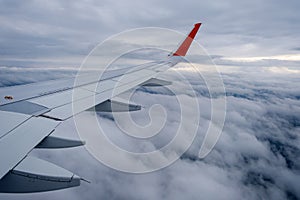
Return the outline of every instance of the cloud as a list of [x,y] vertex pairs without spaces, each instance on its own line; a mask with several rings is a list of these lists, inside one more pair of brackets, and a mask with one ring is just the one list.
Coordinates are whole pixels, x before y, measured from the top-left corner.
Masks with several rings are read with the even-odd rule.
[[[84,148],[78,148],[66,150],[36,150],[31,154],[64,167],[91,181],[91,184],[84,183],[78,188],[47,193],[22,195],[7,195],[1,194],[0,197],[7,199],[64,199],[68,197],[74,199],[93,199],[97,198],[124,199],[193,199],[201,197],[207,199],[254,199],[265,198],[278,199],[299,198],[300,194],[297,187],[299,183],[299,143],[300,105],[299,100],[300,92],[298,88],[291,87],[300,82],[293,73],[275,77],[272,70],[261,72],[265,69],[251,67],[244,71],[222,72],[227,94],[227,109],[226,120],[222,135],[215,148],[204,160],[199,160],[197,156],[211,115],[210,110],[210,98],[206,95],[205,82],[193,73],[189,71],[180,71],[188,77],[196,91],[201,113],[199,128],[197,136],[189,150],[178,160],[170,166],[156,172],[138,175],[124,173],[113,170],[96,161]],[[112,120],[102,115],[98,116],[100,122],[111,140],[120,147],[131,151],[146,152],[165,145],[174,135],[174,131],[179,122],[177,118],[180,114],[173,96],[159,88],[155,89],[139,89],[131,98],[137,103],[145,106],[144,110],[132,114],[133,119],[140,124],[149,124],[148,109],[153,104],[161,103],[168,112],[168,122],[159,134],[149,140],[135,140],[121,132]],[[55,134],[74,138],[76,130],[72,118],[58,128]],[[171,70],[161,76],[174,80],[172,87],[180,91],[185,91],[185,85],[173,78],[175,73]],[[89,113],[84,113],[82,118],[87,124],[93,116]],[[87,131],[91,131],[87,126]]]
[[[285,66],[287,68],[285,69],[292,68],[296,68],[296,72],[299,66],[300,60],[300,58],[298,54],[291,54],[289,55],[281,55],[271,56],[259,57],[261,56],[253,57],[233,57],[213,56],[212,58],[214,62],[218,65],[227,66],[239,66],[237,67],[243,66],[247,67],[251,66],[256,67],[260,66],[261,67],[271,67],[284,69]],[[287,70],[284,71],[287,72]]]
[[38,68],[34,68],[14,67],[7,67],[1,66],[3,67],[0,67],[1,72],[0,73],[0,87],[18,85],[32,83],[34,82],[50,80],[63,78],[70,77],[74,76],[77,73],[71,68],[62,69],[56,68],[41,68],[43,69]]

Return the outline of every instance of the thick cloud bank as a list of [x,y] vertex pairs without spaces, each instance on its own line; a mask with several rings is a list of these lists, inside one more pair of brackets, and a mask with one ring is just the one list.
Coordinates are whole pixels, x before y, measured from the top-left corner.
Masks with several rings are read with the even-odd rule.
[[[203,81],[188,71],[184,72],[191,82],[199,100],[201,115],[199,132],[191,148],[172,165],[156,172],[138,175],[123,173],[109,168],[99,163],[83,148],[63,150],[35,150],[32,154],[62,166],[91,181],[91,184],[84,183],[79,187],[71,189],[46,193],[21,195],[0,195],[0,199],[125,199],[299,199],[300,161],[299,137],[300,123],[300,84],[299,73],[292,71],[275,71],[269,68],[245,67],[222,71],[222,77],[226,88],[227,104],[226,122],[221,137],[213,151],[203,160],[199,160],[197,156],[210,116],[210,99]],[[158,139],[154,138],[146,141],[136,141],[122,133],[115,124],[111,115],[98,115],[99,120],[113,142],[123,148],[132,151],[150,151],[163,145],[171,139],[178,123],[179,112],[176,108],[175,97],[163,88],[139,88],[133,96],[132,100],[143,105],[146,109],[132,114],[138,124],[149,123],[148,108],[157,103],[161,103],[170,115],[165,126],[162,130]],[[69,120],[60,127],[56,134],[74,137],[76,132],[73,121]],[[190,98],[189,93],[180,82],[174,80],[172,87],[180,88],[186,99]],[[82,113],[82,123],[86,123],[89,132],[89,120],[93,115],[89,113]],[[172,70],[164,74],[164,78],[172,78]],[[8,75],[8,86],[13,83]],[[1,85],[6,83],[2,75]],[[217,94],[214,98],[218,98]]]

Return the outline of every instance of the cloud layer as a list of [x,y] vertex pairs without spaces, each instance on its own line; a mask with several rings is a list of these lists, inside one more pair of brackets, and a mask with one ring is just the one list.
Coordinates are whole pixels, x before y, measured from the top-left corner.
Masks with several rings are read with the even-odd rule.
[[[210,116],[210,101],[204,81],[188,71],[182,71],[189,79],[197,94],[201,113],[200,127],[196,138],[189,150],[171,166],[153,173],[136,175],[119,172],[106,167],[97,161],[82,148],[66,150],[34,151],[32,154],[60,165],[91,181],[91,184],[84,183],[79,187],[73,189],[39,194],[17,195],[0,195],[0,197],[7,199],[63,199],[67,198],[78,199],[200,199],[295,199],[300,198],[300,194],[297,185],[299,185],[299,157],[300,151],[299,146],[300,105],[299,101],[300,89],[292,86],[299,83],[298,75],[291,72],[282,76],[262,68],[248,67],[238,71],[222,72],[227,94],[227,109],[226,120],[222,135],[215,148],[204,160],[199,160],[197,156]],[[148,108],[152,105],[162,102],[168,102],[168,104],[162,104],[168,113],[168,122],[159,135],[149,140],[135,140],[123,134],[109,115],[99,115],[99,120],[112,142],[125,149],[132,151],[150,151],[164,145],[174,136],[174,131],[179,122],[178,118],[180,111],[176,105],[176,98],[163,89],[149,89],[141,88],[133,95],[132,100],[145,106],[144,110],[135,113],[131,116],[140,124],[145,124],[149,123]],[[69,120],[58,129],[55,134],[74,137],[75,128],[73,120]],[[172,87],[185,92],[185,86],[174,78],[174,72],[171,70],[162,76],[174,80]],[[93,116],[89,113],[82,113],[82,123],[87,124],[87,131],[93,131],[88,128],[89,121]]]

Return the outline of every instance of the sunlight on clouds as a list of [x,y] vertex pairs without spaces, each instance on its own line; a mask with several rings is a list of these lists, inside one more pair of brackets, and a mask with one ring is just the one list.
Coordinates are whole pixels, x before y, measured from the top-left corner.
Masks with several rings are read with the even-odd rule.
[[176,66],[176,67],[168,69],[171,70],[177,71],[194,72],[215,72],[217,66],[210,64],[206,64],[190,63],[181,63]]
[[231,57],[224,58],[222,59],[230,61],[245,62],[254,62],[264,60],[275,60],[292,61],[300,61],[300,54],[288,54],[284,55],[269,56],[257,57]]
[[300,70],[295,69],[291,69],[287,67],[269,67],[268,70],[274,73],[289,74],[296,74],[300,73]]

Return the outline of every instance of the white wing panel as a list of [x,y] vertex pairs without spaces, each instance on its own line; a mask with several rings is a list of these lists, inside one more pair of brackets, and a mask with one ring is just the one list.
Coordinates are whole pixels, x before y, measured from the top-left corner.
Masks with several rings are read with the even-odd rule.
[[117,83],[117,81],[109,80],[106,80],[102,81],[95,83],[87,85],[80,87],[80,88],[88,90],[92,92],[101,93],[105,91],[113,89]]
[[123,83],[128,83],[142,78],[147,77],[149,80],[154,74],[158,73],[157,72],[153,70],[143,69],[142,70],[134,71],[130,73],[129,72],[125,74],[115,78],[113,78],[113,80]]
[[24,123],[20,125],[2,138],[1,137],[0,144],[0,159],[1,163],[0,168],[0,178],[2,178],[5,174],[16,166],[30,151],[48,135],[52,132],[59,123],[53,120],[48,119],[40,117],[32,117]]
[[[5,135],[10,131],[12,130],[20,124],[30,118],[30,116],[28,115],[12,112],[0,111],[1,126],[0,129],[0,139]],[[1,140],[0,140],[0,144],[1,144]]]
[[[51,109],[57,107],[67,104],[73,101],[76,101],[89,96],[93,96],[94,94],[94,93],[84,89],[76,88],[74,89],[70,90],[52,94],[50,95],[40,97],[29,100],[30,102],[38,104],[46,107]],[[76,90],[76,94],[77,95],[73,96],[73,91]]]

